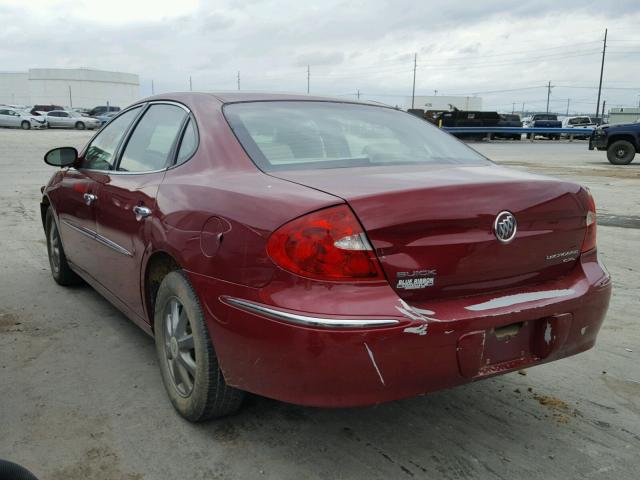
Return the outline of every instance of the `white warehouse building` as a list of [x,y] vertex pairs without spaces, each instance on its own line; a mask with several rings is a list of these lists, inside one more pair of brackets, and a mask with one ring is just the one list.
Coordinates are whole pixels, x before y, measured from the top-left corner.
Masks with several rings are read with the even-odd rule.
[[76,108],[91,108],[98,105],[110,105],[124,107],[140,98],[139,87],[139,76],[134,74],[86,69],[60,69],[34,68],[24,72],[0,72],[0,104],[29,106],[38,104],[49,105],[49,104]]
[[[450,105],[460,110],[473,111],[478,111],[482,110],[482,98],[475,96],[435,96],[415,96],[414,101],[414,108],[426,110],[450,110]],[[407,97],[405,101],[406,108],[411,108],[412,102],[412,97]]]

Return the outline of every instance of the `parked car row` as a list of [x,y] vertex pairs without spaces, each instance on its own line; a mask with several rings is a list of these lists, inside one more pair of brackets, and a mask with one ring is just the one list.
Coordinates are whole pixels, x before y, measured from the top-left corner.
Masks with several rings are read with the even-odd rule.
[[60,106],[52,105],[35,105],[31,107],[18,108],[14,106],[8,106],[0,105],[0,127],[30,129],[59,128],[71,128],[81,130],[87,129],[91,130],[98,129],[108,122],[114,115],[120,111],[120,107],[114,106],[97,106],[90,110],[86,109],[70,110]]

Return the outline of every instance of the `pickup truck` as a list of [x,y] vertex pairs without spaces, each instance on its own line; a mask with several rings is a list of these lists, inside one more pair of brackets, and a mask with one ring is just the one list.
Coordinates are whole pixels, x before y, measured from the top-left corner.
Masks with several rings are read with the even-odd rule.
[[[530,116],[523,119],[523,127],[528,128],[562,128],[562,122],[557,119],[557,115],[553,114],[548,114],[535,114]],[[550,134],[546,134],[544,135],[551,139],[559,139],[561,135]]]
[[[579,130],[582,129],[591,129],[597,126],[596,122],[591,118],[587,116],[577,116],[565,118],[562,122],[562,128],[571,128]],[[568,136],[572,136],[576,138],[588,138],[590,135],[590,131],[581,136],[578,132],[574,135],[565,134]]]
[[640,123],[636,121],[635,123],[610,125],[603,125],[594,130],[591,135],[589,141],[589,150],[607,151],[607,158],[610,163],[616,165],[626,165],[632,162],[636,153],[640,152]]
[[[521,128],[523,125],[519,115],[515,114],[501,114],[497,126],[500,127]],[[501,133],[499,134],[495,134],[495,137],[501,138],[510,138],[516,140],[521,140],[521,134],[519,133],[515,134]]]

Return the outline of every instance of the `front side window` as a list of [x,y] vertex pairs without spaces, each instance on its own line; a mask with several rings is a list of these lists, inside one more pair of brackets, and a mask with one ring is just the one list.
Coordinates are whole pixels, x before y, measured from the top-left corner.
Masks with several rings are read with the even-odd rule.
[[94,139],[88,148],[79,168],[99,170],[112,170],[115,159],[116,150],[129,126],[138,114],[141,107],[136,107],[127,111],[107,124]]
[[490,164],[490,162],[470,148],[423,120],[412,115],[389,108],[345,103],[300,101],[275,101],[229,104],[224,109],[224,114],[240,142],[258,167],[264,170],[335,168],[408,164]]
[[178,135],[187,116],[187,112],[178,106],[165,104],[155,104],[150,106],[135,128],[125,148],[117,170],[131,172],[140,172],[161,170],[168,165],[169,158]]

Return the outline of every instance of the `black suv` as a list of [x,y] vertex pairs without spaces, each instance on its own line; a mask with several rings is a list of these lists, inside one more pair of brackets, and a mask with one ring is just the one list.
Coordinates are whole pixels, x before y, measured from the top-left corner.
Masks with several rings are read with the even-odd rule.
[[96,116],[105,114],[109,112],[117,112],[121,110],[120,107],[116,106],[96,106],[88,112],[89,117],[90,116]]
[[30,112],[31,115],[38,116],[42,114],[38,112],[43,112],[45,113],[56,110],[63,110],[65,109],[61,106],[55,105],[34,105]]
[[603,125],[594,130],[590,136],[589,145],[589,150],[606,150],[609,162],[616,165],[626,165],[632,162],[636,152],[640,152],[640,122],[635,123],[614,125]]

